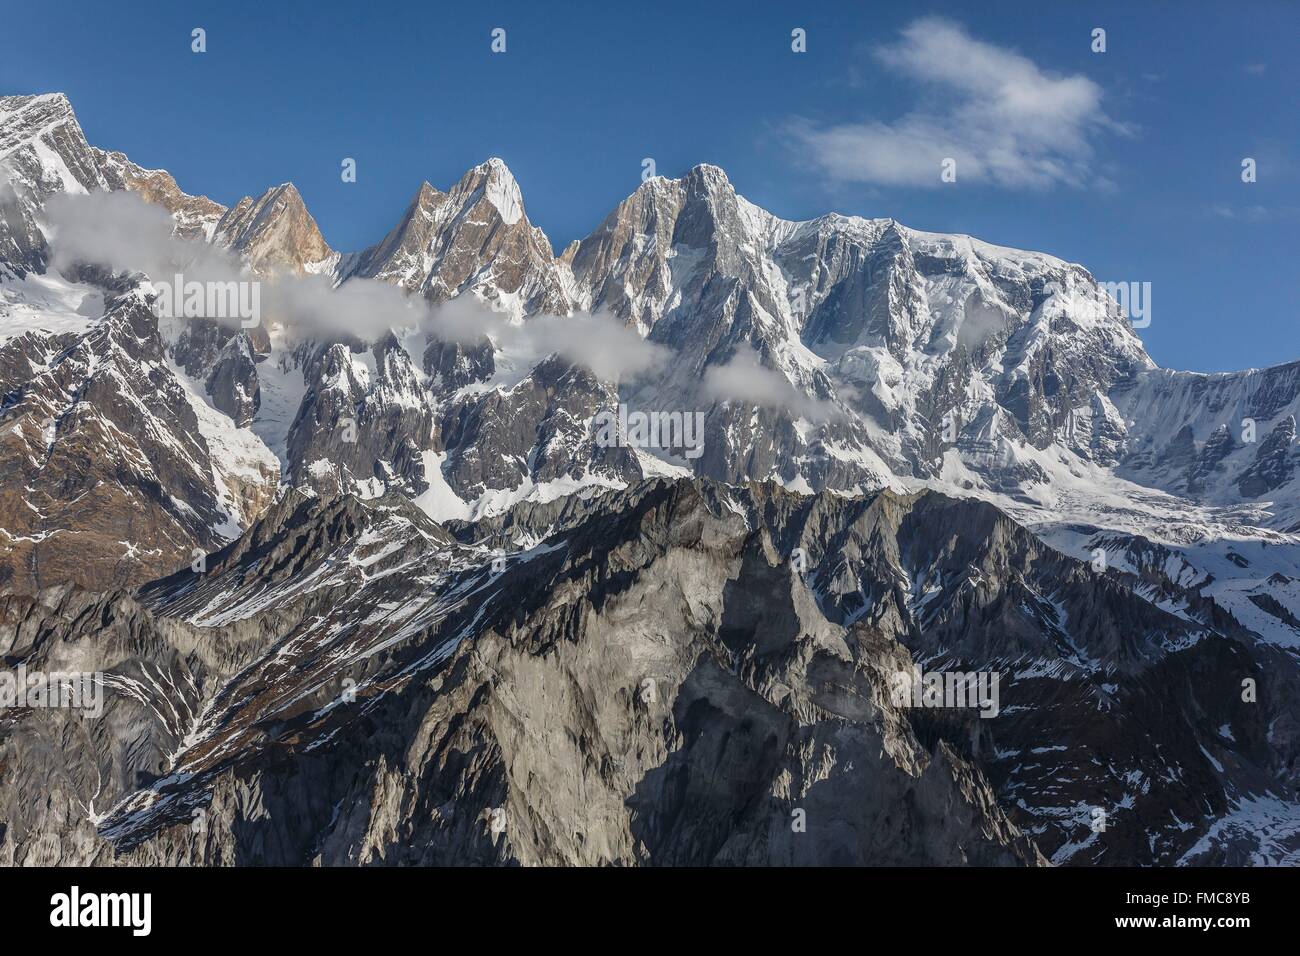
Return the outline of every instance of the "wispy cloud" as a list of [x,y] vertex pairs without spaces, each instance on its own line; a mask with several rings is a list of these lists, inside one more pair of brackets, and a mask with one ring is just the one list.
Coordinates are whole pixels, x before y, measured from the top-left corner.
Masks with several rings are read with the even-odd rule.
[[1254,223],[1281,221],[1291,221],[1300,219],[1300,207],[1290,206],[1266,206],[1259,204],[1236,204],[1218,203],[1209,207],[1211,214],[1219,218]]
[[[472,347],[487,339],[513,359],[531,366],[553,352],[611,382],[661,370],[669,362],[670,350],[646,340],[607,312],[579,313],[564,317],[540,316],[518,325],[469,294],[439,305],[405,294],[399,287],[379,280],[355,279],[336,287],[326,276],[281,276],[259,280],[266,319],[308,336],[347,337],[370,341],[383,336],[391,328],[419,327],[438,338]],[[47,225],[54,253],[52,265],[61,271],[81,262],[144,275],[153,280],[170,281],[175,273],[183,273],[186,282],[227,282],[253,279],[238,256],[229,249],[175,236],[173,218],[162,208],[147,202],[135,193],[95,191],[88,194],[62,194],[51,198],[46,207]],[[215,319],[232,325],[238,319]]]
[[1083,75],[1058,75],[1044,70],[1022,54],[971,37],[958,23],[928,16],[909,24],[895,43],[875,48],[873,55],[882,64],[918,84],[932,105],[914,110],[892,120],[872,119],[837,125],[822,125],[800,117],[789,125],[795,143],[809,161],[835,180],[886,185],[940,186],[941,163],[948,157],[956,161],[957,181],[983,182],[1005,187],[1085,186],[1093,183],[1093,137],[1104,132],[1125,132],[1102,109],[1102,90]]
[[734,401],[764,407],[786,410],[796,417],[803,417],[815,422],[838,419],[840,412],[831,404],[808,396],[798,389],[781,373],[763,365],[757,352],[746,343],[740,347],[726,364],[710,366],[705,375],[703,389],[705,396],[722,401]]

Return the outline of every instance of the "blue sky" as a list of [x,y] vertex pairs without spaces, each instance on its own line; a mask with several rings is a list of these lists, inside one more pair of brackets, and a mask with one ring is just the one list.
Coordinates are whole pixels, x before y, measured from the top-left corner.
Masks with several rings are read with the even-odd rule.
[[[520,181],[527,212],[559,248],[588,232],[640,182],[643,157],[653,157],[660,175],[677,175],[699,161],[723,166],[742,195],[786,218],[809,218],[829,211],[894,218],[917,229],[968,233],[996,243],[1045,251],[1085,265],[1102,281],[1152,282],[1152,322],[1140,333],[1158,364],[1212,372],[1300,359],[1300,3],[1247,0],[1231,3],[854,3],[802,5],[757,2],[551,3],[314,2],[46,2],[6,5],[0,15],[0,93],[66,91],[91,142],[173,172],[184,189],[230,203],[285,180],[296,183],[333,247],[348,251],[377,241],[395,222],[423,179],[443,189],[487,156],[502,156]],[[940,155],[958,158],[956,183],[939,183]],[[807,53],[792,53],[790,33],[796,26],[807,31]],[[208,52],[191,53],[190,30],[206,29]],[[340,181],[343,157],[357,159],[357,183]],[[1257,160],[1257,183],[1241,182],[1242,158]],[[494,27],[506,29],[506,53],[489,50]],[[1106,53],[1091,52],[1093,28],[1106,29]]]

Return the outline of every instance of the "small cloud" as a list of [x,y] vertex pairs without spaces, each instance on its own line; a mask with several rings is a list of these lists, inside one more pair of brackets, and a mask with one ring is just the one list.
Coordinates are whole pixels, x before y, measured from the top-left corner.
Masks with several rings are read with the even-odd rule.
[[1253,223],[1300,220],[1300,207],[1288,206],[1269,207],[1258,204],[1238,205],[1219,203],[1211,206],[1209,212],[1216,217],[1229,220]]
[[1080,187],[1092,184],[1092,137],[1099,132],[1127,133],[1132,131],[1110,119],[1101,107],[1101,87],[1082,74],[1061,75],[1046,71],[1020,53],[973,38],[960,26],[942,18],[924,17],[908,25],[897,42],[874,49],[875,58],[898,75],[916,82],[939,105],[911,111],[893,120],[871,118],[839,125],[821,125],[804,118],[793,119],[786,128],[804,157],[834,180],[887,185],[938,186],[943,160],[955,159],[958,181],[986,182],[1005,187],[1043,188],[1061,184]]
[[[239,257],[230,249],[176,236],[175,224],[167,211],[129,191],[94,191],[87,194],[59,194],[47,201],[45,212],[54,268],[63,271],[80,262],[122,272],[145,274],[153,282],[169,282],[179,273],[186,283],[257,282],[266,319],[296,329],[306,328],[318,334],[350,335],[365,339],[382,335],[388,328],[408,326],[419,322],[427,306],[409,299],[398,287],[375,280],[352,281],[335,290],[326,276],[257,278],[248,273]],[[214,321],[233,322],[229,316],[212,316]]]
[[432,308],[423,327],[428,333],[441,340],[471,347],[489,339],[504,363],[517,370],[531,368],[551,354],[557,354],[573,364],[586,368],[601,380],[615,382],[661,371],[671,359],[671,351],[664,346],[646,340],[604,309],[591,313],[578,312],[568,316],[539,315],[521,323],[513,321],[468,292]]
[[618,381],[630,377],[634,378],[663,370],[671,356],[670,349],[649,341],[608,313],[598,311],[592,314],[578,313],[567,317],[539,316],[520,323],[503,326],[500,343],[507,351],[514,350],[539,356],[557,352],[568,361],[588,369],[598,378],[607,381]]
[[1262,75],[1266,72],[1268,64],[1263,62],[1262,62],[1248,64],[1244,67],[1244,71],[1249,74],[1257,76]]
[[832,404],[809,397],[799,390],[779,371],[763,366],[757,352],[747,344],[740,346],[726,364],[710,366],[704,376],[703,388],[705,396],[722,401],[734,401],[752,405],[789,411],[793,418],[805,418],[814,422],[833,420],[840,416],[840,412]]

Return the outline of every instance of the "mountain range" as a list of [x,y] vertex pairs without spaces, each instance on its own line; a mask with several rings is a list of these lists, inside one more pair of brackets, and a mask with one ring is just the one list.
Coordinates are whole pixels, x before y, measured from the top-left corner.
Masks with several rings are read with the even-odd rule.
[[[1088,270],[1047,255],[850,216],[788,222],[745,200],[716,166],[645,180],[586,237],[556,255],[504,162],[490,158],[443,191],[423,182],[391,232],[359,253],[332,249],[292,183],[225,206],[87,141],[64,95],[0,96],[0,646],[9,667],[102,674],[104,716],[37,708],[0,711],[0,861],[10,863],[379,864],[1239,864],[1300,862],[1300,448],[1300,363],[1208,375],[1157,368],[1127,319]],[[250,280],[282,292],[256,324],[158,316],[158,275],[127,262],[67,261],[58,203],[118,193],[164,213],[176,246],[230,257]],[[998,716],[903,706],[890,694],[890,675],[909,670],[1000,674]],[[602,442],[597,422],[616,409],[701,418],[699,454],[643,442]],[[414,307],[410,323],[376,322],[372,289],[398,289]],[[295,289],[320,290],[318,311],[344,309],[344,327],[281,307]]]

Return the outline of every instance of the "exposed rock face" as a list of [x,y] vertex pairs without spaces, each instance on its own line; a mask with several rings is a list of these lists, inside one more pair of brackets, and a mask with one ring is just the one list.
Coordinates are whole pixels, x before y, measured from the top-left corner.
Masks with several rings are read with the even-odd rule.
[[424,371],[431,380],[431,389],[437,393],[453,393],[461,388],[491,379],[495,371],[494,350],[490,342],[486,340],[476,347],[468,347],[458,343],[431,338],[423,356]]
[[0,364],[27,364],[0,406],[0,522],[12,546],[1,558],[0,575],[8,587],[35,589],[72,582],[95,589],[140,582],[190,562],[192,549],[209,550],[222,541],[212,529],[228,520],[212,469],[210,451],[183,389],[166,370],[155,318],[137,296],[121,299],[95,331],[70,344],[32,332],[0,348],[9,357]]
[[147,170],[132,162],[121,152],[93,149],[109,189],[127,189],[140,195],[145,201],[159,205],[168,210],[176,223],[175,234],[185,240],[211,240],[221,219],[227,211],[224,206],[204,196],[190,196],[182,191],[171,174],[164,170]]
[[238,252],[255,271],[264,275],[287,274],[298,275],[330,273],[339,257],[329,248],[296,188],[290,182],[268,190],[259,197],[245,197],[225,213],[215,227],[214,240]]
[[1243,496],[1257,497],[1284,485],[1295,476],[1299,455],[1295,446],[1296,430],[1296,420],[1294,416],[1288,416],[1279,422],[1263,441],[1259,443],[1254,463],[1239,477],[1237,482]]
[[[1227,373],[1205,374],[1153,369],[1118,389],[1112,396],[1122,415],[1128,420],[1128,447],[1117,473],[1138,482],[1179,492],[1188,489],[1210,503],[1230,504],[1259,497],[1245,493],[1244,487],[1261,490],[1268,479],[1241,481],[1254,469],[1263,445],[1271,440],[1270,453],[1276,454],[1289,420],[1300,414],[1300,361],[1264,369]],[[1186,471],[1161,462],[1153,450],[1157,443],[1190,427],[1196,440],[1206,442],[1199,455],[1215,458],[1215,466],[1199,466],[1191,487],[1185,489]],[[1300,527],[1300,503],[1295,500],[1300,484],[1280,461],[1273,475],[1281,481],[1272,490],[1282,489],[1273,512],[1276,527],[1294,530]],[[1224,443],[1224,430],[1232,444]]]
[[472,169],[445,194],[424,182],[399,224],[377,246],[343,258],[337,271],[340,282],[356,277],[381,279],[440,303],[464,292],[472,292],[495,305],[501,311],[518,315],[539,313],[566,315],[572,307],[565,289],[567,266],[555,260],[549,241],[526,217],[518,185],[503,162],[495,158]]
[[137,293],[111,299],[107,312],[89,333],[57,335],[31,330],[0,345],[0,535],[7,545],[0,553],[0,587],[28,591],[69,583],[97,589],[139,584],[186,564],[229,539],[229,530],[251,521],[277,482],[279,469],[242,436],[180,382],[168,366],[157,319]]
[[392,334],[373,346],[350,343],[322,344],[304,364],[304,381],[309,385],[288,436],[287,452],[296,469],[291,476],[295,484],[313,487],[328,496],[363,486],[372,497],[392,489],[414,496],[427,488],[422,450],[428,447],[434,411],[411,359]]
[[[671,182],[655,176],[612,211],[596,231],[567,252],[575,275],[592,298],[620,316],[648,329],[660,318],[673,287],[670,263],[675,244],[676,222],[687,196]],[[647,237],[654,241],[642,246]]]
[[[67,779],[44,805],[0,789],[0,857],[9,862],[339,864],[362,863],[934,864],[1153,863],[1207,855],[1238,863],[1263,850],[1216,826],[1235,804],[1295,789],[1296,662],[1255,641],[1222,615],[1207,624],[1165,613],[1131,592],[1127,576],[1101,573],[1050,550],[991,506],[934,495],[806,498],[770,488],[656,481],[591,502],[525,506],[512,514],[514,532],[528,539],[493,570],[491,551],[457,540],[401,499],[320,501],[287,494],[246,537],[211,558],[204,574],[183,571],[127,599],[53,591],[0,604],[0,616],[16,635],[6,653],[32,668],[77,665],[107,672],[104,714],[54,766],[42,741],[67,736],[80,715],[38,708],[9,719],[0,735],[0,755],[18,780]],[[917,661],[927,670],[1000,671],[1000,714],[898,706],[889,681]],[[461,541],[497,539],[499,519],[454,528]],[[1244,704],[1238,691],[1243,674],[1259,681],[1260,702]],[[126,751],[112,744],[128,725],[140,743]],[[1092,807],[1107,812],[1105,832],[1094,830]]]
[[260,406],[260,389],[251,342],[245,333],[232,334],[218,356],[204,385],[216,409],[227,415],[239,427],[250,425]]
[[1161,452],[1158,463],[1172,471],[1190,474],[1195,470],[1198,454],[1191,426],[1184,426],[1169,442]]
[[1188,491],[1194,494],[1203,488],[1207,479],[1214,473],[1222,470],[1222,462],[1233,452],[1235,444],[1226,422],[1216,428],[1200,451],[1196,462],[1190,473],[1188,481]]
[[511,492],[518,488],[571,479],[575,486],[592,481],[613,486],[643,476],[637,456],[627,448],[597,446],[593,439],[593,419],[600,410],[616,406],[618,393],[584,370],[554,358],[540,364],[506,396],[493,392],[461,403],[453,403],[443,423],[442,434],[449,460],[444,470],[449,483],[471,499],[495,492]]
[[1075,444],[1081,455],[1103,466],[1112,467],[1119,462],[1126,446],[1127,436],[1125,422],[1113,403],[1105,395],[1095,394],[1092,399],[1091,406],[1086,416],[1081,409],[1076,409],[1069,422],[1071,434],[1080,433],[1080,438],[1086,433],[1086,439]]

